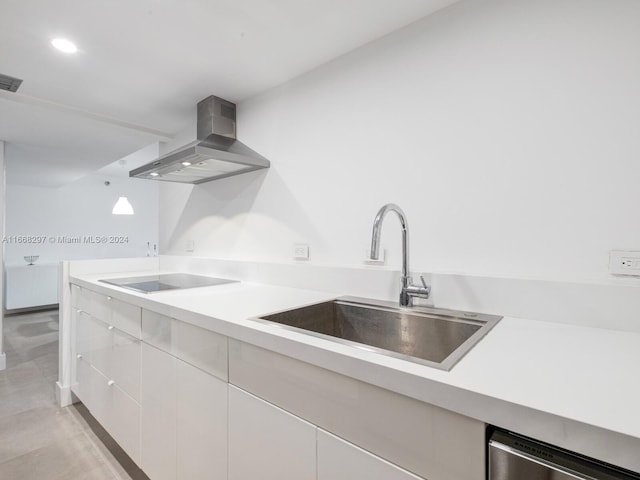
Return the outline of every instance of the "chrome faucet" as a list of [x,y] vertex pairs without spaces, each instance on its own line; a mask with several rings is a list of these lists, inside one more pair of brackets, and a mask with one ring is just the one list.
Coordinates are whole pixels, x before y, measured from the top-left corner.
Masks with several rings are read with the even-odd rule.
[[379,245],[381,233],[382,220],[389,211],[394,211],[398,216],[401,224],[402,232],[402,261],[401,284],[401,290],[399,300],[400,306],[413,307],[413,297],[429,298],[430,290],[430,286],[426,285],[425,280],[421,274],[421,278],[422,286],[414,285],[409,272],[409,240],[408,223],[405,215],[401,208],[394,204],[390,203],[383,206],[378,212],[375,218],[373,226],[370,256],[371,260],[377,260],[379,256]]

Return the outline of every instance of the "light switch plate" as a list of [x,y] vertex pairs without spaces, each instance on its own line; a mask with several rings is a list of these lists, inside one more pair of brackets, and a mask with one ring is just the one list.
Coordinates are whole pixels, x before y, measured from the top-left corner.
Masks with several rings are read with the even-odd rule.
[[620,275],[640,276],[640,251],[627,251],[616,250],[610,251],[609,266],[609,270],[611,274]]

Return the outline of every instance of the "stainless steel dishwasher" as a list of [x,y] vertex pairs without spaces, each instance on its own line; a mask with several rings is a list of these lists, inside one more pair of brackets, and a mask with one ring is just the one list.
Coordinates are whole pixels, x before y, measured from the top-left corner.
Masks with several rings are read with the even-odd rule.
[[495,431],[491,436],[489,441],[488,476],[489,480],[640,480],[640,475],[583,457],[518,435],[501,431]]

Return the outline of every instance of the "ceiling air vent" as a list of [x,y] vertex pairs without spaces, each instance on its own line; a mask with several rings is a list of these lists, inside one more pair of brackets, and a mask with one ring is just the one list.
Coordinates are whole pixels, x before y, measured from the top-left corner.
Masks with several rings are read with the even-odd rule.
[[21,84],[22,80],[17,78],[11,77],[6,75],[0,74],[0,90],[4,90],[12,92],[16,92]]

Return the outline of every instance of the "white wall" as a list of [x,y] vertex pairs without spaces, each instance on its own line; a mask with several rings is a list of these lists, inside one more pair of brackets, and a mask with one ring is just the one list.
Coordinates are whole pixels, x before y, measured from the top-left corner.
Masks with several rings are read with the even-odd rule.
[[[348,265],[360,264],[376,210],[387,201],[399,204],[406,211],[411,231],[413,270],[563,279],[606,279],[609,249],[640,249],[640,224],[637,220],[640,191],[632,182],[640,172],[640,28],[640,2],[633,0],[479,0],[462,2],[313,71],[293,81],[239,105],[239,138],[272,161],[272,169],[197,186],[162,184],[160,238],[162,253],[185,254],[186,240],[195,240],[195,255],[277,261],[290,261],[293,242],[310,243],[312,263]],[[383,243],[390,251],[389,264],[399,265],[400,236],[397,220],[389,219],[384,226]]]
[[[5,261],[6,265],[26,265],[23,255],[39,255],[38,263],[57,262],[61,260],[96,258],[115,258],[145,256],[147,251],[147,242],[158,244],[158,186],[155,182],[103,175],[90,175],[78,181],[59,188],[50,188],[15,185],[8,178],[6,201],[6,228]],[[135,211],[134,216],[113,215],[111,211],[119,196],[127,196]],[[64,243],[57,237],[85,237],[106,236],[108,241],[104,243],[89,242],[73,243]],[[35,244],[17,243],[14,236],[45,236],[44,242]],[[110,242],[109,237],[124,237],[123,243]],[[111,186],[105,186],[104,181],[109,181]]]
[[[5,219],[5,181],[4,142],[0,139],[0,236],[4,237]],[[6,356],[4,351],[3,334],[3,319],[4,315],[3,308],[0,308],[0,370],[6,369]],[[0,306],[3,305],[4,295],[4,268],[0,275]],[[0,247],[0,266],[4,265],[4,248]]]

